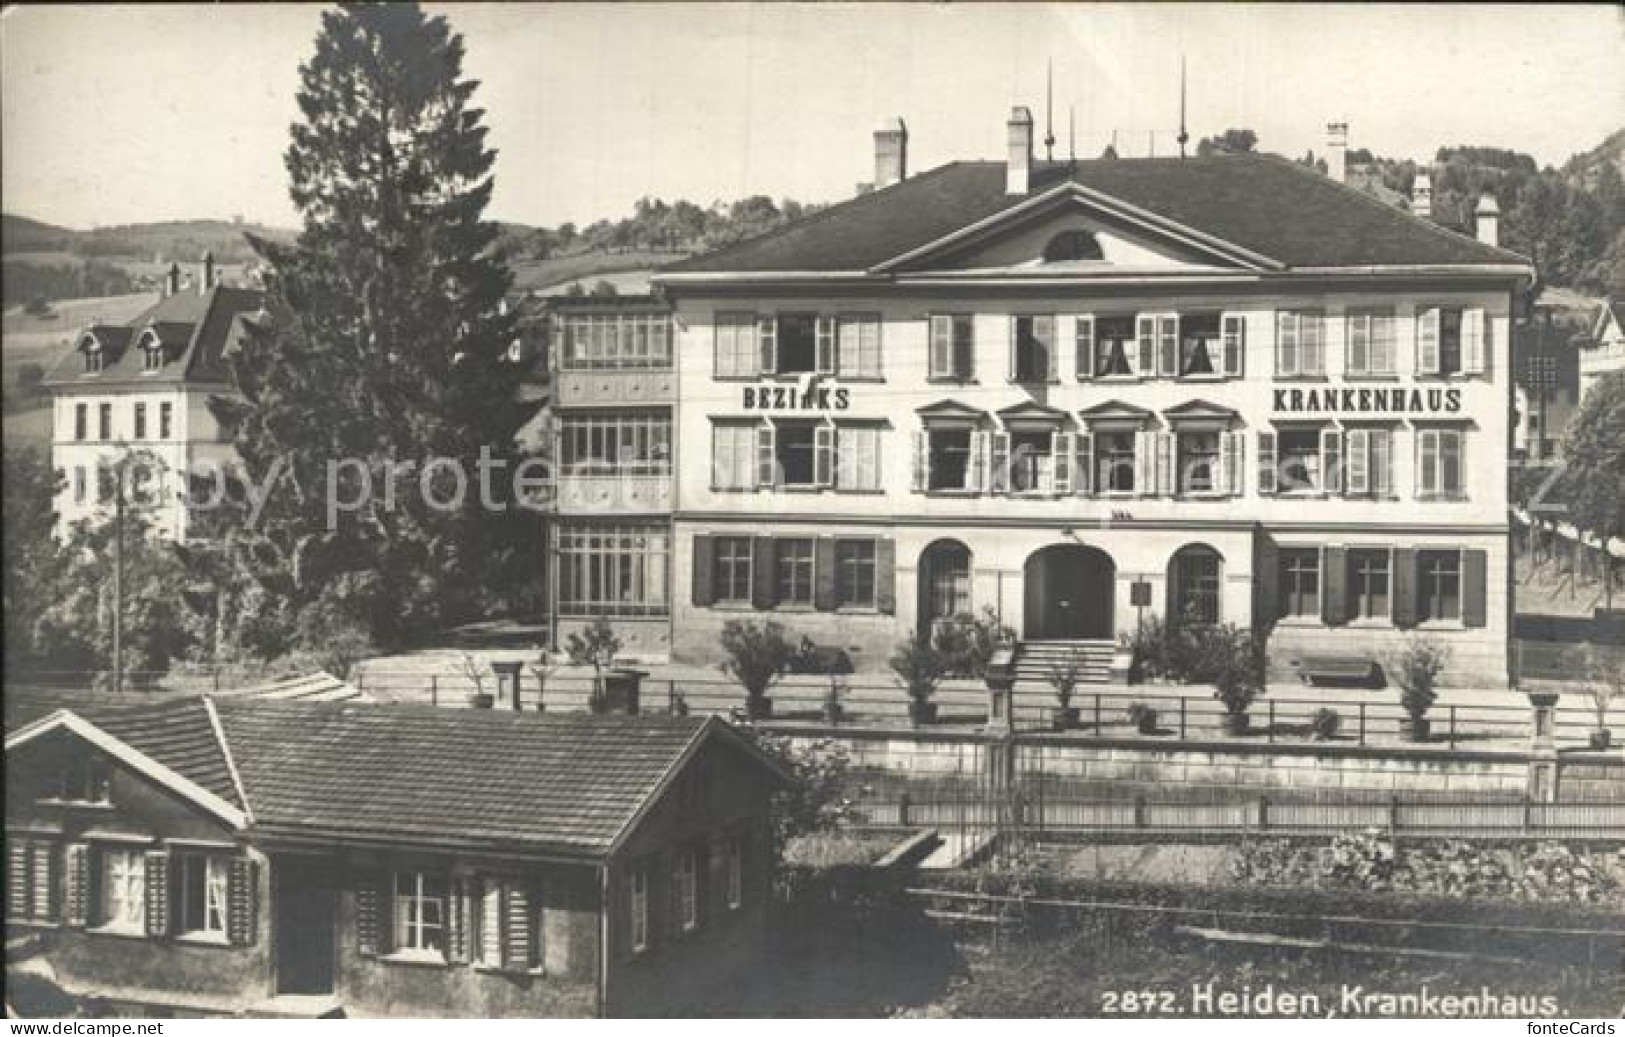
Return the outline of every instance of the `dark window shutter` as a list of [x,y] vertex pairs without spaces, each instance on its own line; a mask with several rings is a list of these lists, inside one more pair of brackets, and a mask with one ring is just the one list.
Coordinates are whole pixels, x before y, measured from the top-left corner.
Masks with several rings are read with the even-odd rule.
[[714,565],[714,538],[704,534],[693,537],[693,555],[692,590],[693,604],[698,607],[708,607],[714,603],[713,573]]
[[777,604],[777,567],[773,537],[759,536],[752,539],[752,606],[759,610],[770,610]]
[[90,874],[88,845],[77,843],[64,847],[64,923],[70,926],[82,927],[88,924],[90,913]]
[[29,880],[29,868],[31,856],[31,847],[29,841],[12,839],[7,842],[7,918],[23,920],[29,916],[32,885]]
[[1414,627],[1418,621],[1418,558],[1413,548],[1396,548],[1393,553],[1393,619],[1396,626],[1402,628]]
[[514,882],[507,884],[504,908],[504,967],[516,970],[529,969],[531,960],[529,916],[530,891],[523,883]]
[[1487,603],[1486,598],[1487,576],[1487,554],[1484,550],[1472,549],[1463,551],[1462,580],[1462,615],[1464,626],[1484,628],[1487,622]]
[[973,354],[974,348],[974,338],[972,318],[967,316],[952,318],[952,342],[954,373],[957,377],[967,379],[973,376],[974,366]]
[[236,946],[252,946],[257,939],[258,889],[258,863],[248,858],[235,858],[230,861],[228,870],[227,927],[228,942]]
[[889,615],[895,613],[896,606],[895,541],[888,538],[876,540],[875,555],[875,605],[880,613]]
[[833,539],[826,537],[819,537],[815,544],[815,608],[821,611],[833,611],[835,607],[835,585],[836,579],[835,546]]
[[385,893],[382,887],[384,878],[381,873],[370,872],[358,876],[356,892],[356,926],[357,952],[364,956],[375,956],[383,952],[385,927],[384,908]]
[[1323,549],[1321,578],[1322,594],[1322,619],[1329,625],[1341,625],[1347,621],[1347,558],[1346,549],[1342,547],[1327,547]]
[[1255,610],[1253,625],[1255,629],[1260,629],[1280,618],[1281,612],[1279,597],[1281,578],[1279,552],[1275,543],[1270,537],[1260,534],[1257,541],[1254,564]]
[[447,910],[447,959],[452,963],[461,964],[469,962],[470,906],[470,884],[465,878],[453,878],[449,884]]
[[170,920],[169,855],[167,851],[150,851],[145,854],[145,887],[146,933],[150,936],[168,936],[170,931]]
[[56,921],[59,910],[58,893],[59,885],[57,847],[51,842],[37,841],[32,844],[33,865],[32,876],[33,885],[32,908],[32,918],[42,921]]

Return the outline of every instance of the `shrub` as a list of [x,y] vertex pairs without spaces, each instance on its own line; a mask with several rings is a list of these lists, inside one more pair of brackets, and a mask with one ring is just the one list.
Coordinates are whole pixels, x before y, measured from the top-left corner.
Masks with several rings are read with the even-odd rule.
[[1450,649],[1424,637],[1409,639],[1405,647],[1393,661],[1393,676],[1401,691],[1401,705],[1414,721],[1423,719],[1437,698],[1436,681],[1448,663]]
[[941,681],[947,674],[947,661],[943,654],[932,645],[922,643],[913,639],[906,639],[898,644],[888,663],[913,702],[922,705],[928,703]]
[[931,644],[945,658],[946,676],[984,679],[988,661],[998,648],[1015,640],[1015,630],[1001,623],[993,608],[984,607],[978,615],[961,613],[936,625],[931,636]]
[[579,665],[591,665],[594,670],[594,685],[591,698],[595,708],[604,701],[605,693],[603,681],[604,670],[612,666],[623,644],[615,634],[607,617],[600,617],[582,632],[572,632],[566,640],[565,650],[572,663]]
[[1084,660],[1080,653],[1070,650],[1066,655],[1051,664],[1046,675],[1046,679],[1054,691],[1059,705],[1063,709],[1069,708],[1077,686],[1081,680],[1084,668]]
[[1583,690],[1590,701],[1596,720],[1596,730],[1602,731],[1607,729],[1607,715],[1611,706],[1616,700],[1625,699],[1625,662],[1612,659],[1592,645],[1586,647],[1586,679]]
[[727,657],[718,667],[743,687],[746,693],[748,706],[762,702],[770,686],[787,670],[796,650],[789,640],[782,625],[771,620],[760,623],[730,619],[725,625],[720,637],[720,644]]
[[1330,740],[1336,736],[1341,726],[1341,716],[1337,711],[1328,707],[1322,707],[1316,711],[1311,722],[1311,730],[1315,739],[1321,741]]
[[1231,624],[1203,628],[1196,636],[1192,679],[1213,685],[1217,697],[1231,717],[1245,716],[1253,703],[1264,691],[1262,659],[1250,632]]
[[[844,747],[832,740],[821,739],[796,748],[789,737],[776,736],[758,728],[744,728],[762,750],[779,762],[793,778],[790,786],[774,793],[770,801],[775,845],[780,852],[790,839],[811,833],[827,831],[852,818],[854,813],[852,805],[845,795],[850,759]],[[776,851],[774,860],[782,859]]]
[[1130,680],[1137,682],[1172,677],[1170,658],[1170,632],[1159,616],[1152,614],[1144,619],[1132,634],[1127,632],[1120,634],[1119,646],[1131,653]]

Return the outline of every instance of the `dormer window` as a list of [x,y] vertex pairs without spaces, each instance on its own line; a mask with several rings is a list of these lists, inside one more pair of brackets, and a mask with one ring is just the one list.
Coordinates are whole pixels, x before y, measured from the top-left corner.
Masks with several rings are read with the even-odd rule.
[[141,338],[140,345],[143,352],[143,373],[152,373],[161,370],[165,360],[162,344],[156,335],[149,331]]
[[92,335],[87,335],[81,340],[80,349],[83,355],[83,369],[85,374],[94,374],[99,373],[103,370],[104,358],[100,342]]

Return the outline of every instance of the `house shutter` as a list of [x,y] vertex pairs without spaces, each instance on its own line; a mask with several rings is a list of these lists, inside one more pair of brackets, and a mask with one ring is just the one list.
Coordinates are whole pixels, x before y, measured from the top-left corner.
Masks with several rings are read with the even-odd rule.
[[1156,447],[1156,493],[1161,496],[1172,496],[1174,491],[1174,479],[1173,438],[1171,433],[1158,431],[1155,435]]
[[758,426],[756,438],[757,486],[771,488],[777,484],[776,445],[776,427],[771,422]]
[[834,457],[836,428],[832,425],[822,424],[814,427],[814,484],[821,487],[831,487],[834,483]]
[[758,339],[760,374],[774,374],[777,370],[777,361],[776,318],[772,316],[758,318]]
[[170,905],[169,870],[169,855],[167,851],[148,851],[144,856],[145,911],[146,933],[150,936],[167,936],[170,931],[169,909]]
[[1163,316],[1157,318],[1158,345],[1158,375],[1164,377],[1176,377],[1179,372],[1178,354],[1179,342],[1177,316]]
[[1052,492],[1057,495],[1070,495],[1074,492],[1073,483],[1073,475],[1075,467],[1074,448],[1074,437],[1070,434],[1055,432],[1052,436]]
[[1469,549],[1462,552],[1462,615],[1464,626],[1471,628],[1483,628],[1487,622],[1487,552],[1479,549]]
[[712,536],[701,534],[693,537],[692,572],[692,601],[696,607],[707,607],[713,604],[715,599],[713,584],[714,560],[714,540]]
[[29,917],[32,886],[29,877],[31,854],[31,844],[26,840],[13,839],[7,842],[7,918],[22,919]]
[[461,877],[452,877],[448,884],[445,918],[446,934],[446,957],[448,962],[455,964],[464,964],[468,963],[469,931],[467,880]]
[[1483,308],[1468,308],[1463,311],[1462,319],[1463,361],[1463,372],[1471,374],[1482,374],[1487,368],[1487,336],[1488,326]]
[[1417,432],[1417,494],[1424,497],[1436,494],[1440,491],[1438,475],[1441,467],[1439,463],[1439,446],[1440,434],[1437,430],[1425,429]]
[[1370,492],[1370,448],[1371,434],[1369,430],[1355,429],[1347,433],[1347,465],[1345,485],[1346,494],[1354,495],[1364,495]]
[[1156,321],[1154,317],[1140,316],[1136,318],[1137,360],[1137,374],[1142,377],[1153,377],[1157,371],[1156,359],[1157,353],[1155,336],[1156,332]]
[[1335,494],[1341,492],[1342,476],[1341,466],[1342,444],[1342,435],[1340,430],[1333,428],[1322,428],[1320,435],[1320,454],[1322,485],[1321,490],[1325,493]]
[[1327,625],[1341,625],[1347,621],[1347,557],[1345,548],[1329,546],[1323,549],[1321,581],[1322,589],[1322,618]]
[[893,615],[896,610],[896,586],[895,541],[889,538],[880,538],[875,541],[875,602],[877,611],[886,615]]
[[829,537],[818,537],[815,543],[815,575],[814,586],[815,608],[820,611],[833,611],[835,607],[835,580],[836,572],[835,547],[833,539]]
[[759,610],[771,609],[777,605],[777,571],[774,540],[769,536],[757,536],[752,538],[752,606]]
[[1296,376],[1299,372],[1299,337],[1297,316],[1293,311],[1277,311],[1276,320],[1276,375],[1281,376]]
[[507,884],[503,916],[504,922],[504,964],[507,968],[519,970],[529,969],[531,961],[529,914],[530,890],[522,883],[512,882]]
[[64,848],[64,923],[69,926],[82,927],[88,924],[90,913],[90,858],[88,846],[82,843],[71,843]]
[[251,946],[257,938],[258,891],[258,865],[253,859],[235,858],[229,862],[227,881],[227,936],[230,943],[237,946]]
[[1406,628],[1415,626],[1418,621],[1417,593],[1418,581],[1418,558],[1413,548],[1396,548],[1393,552],[1392,562],[1393,598],[1392,616],[1395,627]]
[[829,316],[818,316],[815,322],[815,369],[817,373],[829,375],[834,373],[836,368],[836,339],[837,331],[836,318]]
[[957,378],[970,379],[974,372],[974,330],[973,317],[967,316],[953,318],[952,348],[953,352],[953,373]]
[[1010,439],[1008,434],[1003,432],[992,432],[990,439],[988,488],[991,493],[1005,493],[1008,489]]
[[1155,433],[1141,430],[1134,433],[1135,468],[1134,485],[1139,496],[1153,496],[1155,492],[1156,466],[1155,451]]
[[369,872],[358,876],[356,892],[356,933],[358,954],[365,956],[374,956],[384,953],[387,925],[385,902],[388,896],[383,888],[385,877],[381,872]]
[[1259,629],[1280,618],[1279,589],[1280,581],[1279,552],[1275,543],[1270,537],[1260,534],[1257,539],[1254,576],[1255,606],[1254,629]]
[[1245,319],[1239,315],[1225,315],[1222,320],[1223,362],[1224,374],[1228,377],[1241,377],[1244,372],[1245,338]]
[[[970,438],[970,452],[967,462],[968,488],[981,493],[987,485],[988,447],[988,434],[983,431],[973,431]],[[929,468],[926,475],[929,477]],[[927,463],[929,458],[927,453]]]
[[1259,431],[1257,435],[1258,473],[1258,490],[1261,495],[1274,495],[1277,491],[1276,433],[1272,431]]
[[487,876],[481,878],[479,885],[478,920],[478,946],[473,949],[480,963],[492,967],[501,967],[503,950],[502,923],[502,908],[503,892],[500,880]]
[[1033,329],[1034,337],[1041,345],[1043,351],[1042,362],[1042,369],[1047,372],[1046,378],[1054,382],[1058,376],[1058,346],[1056,332],[1056,322],[1054,316],[1039,316],[1033,318]]
[[1369,465],[1370,469],[1370,487],[1373,494],[1385,497],[1392,494],[1392,432],[1388,429],[1372,430],[1370,439],[1371,449]]
[[1019,318],[1012,314],[1008,319],[1008,380],[1012,382],[1017,381],[1019,368],[1018,364],[1019,346]]
[[928,319],[928,377],[943,377],[958,373],[954,369],[953,317],[947,315],[931,315]]
[[930,443],[928,430],[913,432],[913,459],[912,486],[913,492],[924,493],[930,486]]
[[1221,490],[1232,496],[1241,496],[1245,493],[1244,472],[1244,450],[1245,434],[1240,431],[1224,433],[1225,442],[1223,455],[1225,466],[1226,479],[1220,483]]
[[1300,354],[1299,361],[1301,374],[1312,376],[1324,375],[1325,370],[1325,352],[1324,323],[1322,315],[1316,311],[1299,314]]
[[1420,310],[1417,315],[1416,374],[1437,374],[1439,370],[1439,349],[1440,311],[1436,306]]
[[31,918],[43,921],[56,921],[59,912],[58,893],[59,886],[57,870],[58,858],[56,845],[45,841],[34,841],[32,845],[32,891]]
[[1077,460],[1076,471],[1076,494],[1087,496],[1094,494],[1094,456],[1093,437],[1091,433],[1084,432],[1077,434],[1075,450]]
[[1078,380],[1086,380],[1093,377],[1094,369],[1094,317],[1087,315],[1074,318],[1075,373]]

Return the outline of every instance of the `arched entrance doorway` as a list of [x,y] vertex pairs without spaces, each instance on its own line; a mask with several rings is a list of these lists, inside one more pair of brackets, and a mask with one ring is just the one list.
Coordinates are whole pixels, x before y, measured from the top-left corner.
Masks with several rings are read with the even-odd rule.
[[1023,637],[1029,640],[1108,640],[1114,638],[1113,607],[1115,588],[1115,566],[1109,555],[1097,548],[1071,544],[1061,544],[1043,548],[1029,556],[1024,569],[1025,622]]
[[928,638],[937,623],[957,615],[972,613],[971,586],[972,555],[969,548],[959,540],[943,539],[932,543],[921,553],[917,576],[918,598],[917,608],[918,636],[923,639]]

